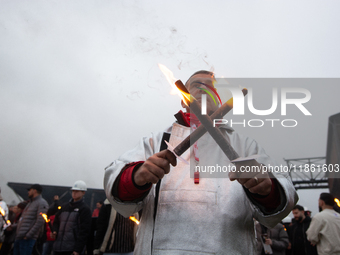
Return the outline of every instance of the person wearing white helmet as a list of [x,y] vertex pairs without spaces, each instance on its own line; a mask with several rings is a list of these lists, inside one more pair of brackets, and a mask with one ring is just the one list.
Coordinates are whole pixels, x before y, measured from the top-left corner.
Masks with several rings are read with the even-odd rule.
[[80,180],[79,180],[77,181],[76,181],[71,189],[72,191],[72,197],[74,201],[78,201],[84,197],[85,193],[87,190],[86,183],[84,181]]
[[91,211],[89,207],[85,204],[83,198],[87,189],[86,183],[81,180],[77,180],[71,188],[72,192],[72,199],[68,203],[63,205],[56,215],[55,220],[53,224],[53,235],[56,236],[56,240],[53,246],[53,250],[55,255],[68,254],[78,255],[82,253],[88,240],[90,235],[91,225]]

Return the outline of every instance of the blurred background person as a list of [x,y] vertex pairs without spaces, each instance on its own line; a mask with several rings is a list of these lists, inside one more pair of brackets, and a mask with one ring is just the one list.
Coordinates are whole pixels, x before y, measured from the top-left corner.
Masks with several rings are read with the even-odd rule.
[[311,222],[311,218],[310,217],[305,215],[305,213],[304,208],[300,205],[295,205],[293,208],[292,212],[295,220],[291,228],[291,232],[290,241],[292,245],[292,253],[290,254],[297,255],[317,255],[317,251],[315,246],[314,246],[307,240],[307,236],[306,232]]
[[28,190],[29,203],[26,206],[22,213],[17,225],[16,234],[14,245],[14,255],[31,255],[34,246],[45,221],[44,220],[40,213],[47,213],[48,205],[45,199],[43,199],[41,195],[42,191],[42,186],[38,184],[33,184]]
[[314,216],[309,227],[307,231],[307,237],[310,242],[314,245],[316,245],[317,249],[319,255],[325,255],[340,254],[340,214],[334,210],[335,201],[333,195],[329,193],[321,193],[318,201],[321,212],[320,212]]
[[[257,248],[257,254],[260,255],[264,254],[285,255],[286,253],[286,248],[288,247],[289,241],[288,235],[283,226],[281,223],[277,224],[274,228],[268,228],[261,224],[257,222],[256,225]],[[263,248],[267,246],[265,245],[269,245],[271,247],[272,253],[266,253],[266,249]]]
[[89,241],[87,243],[87,253],[88,255],[92,255],[93,253],[93,243],[94,241],[96,228],[97,220],[100,210],[103,204],[103,201],[99,201],[96,203],[96,207],[93,211],[92,215],[91,228]]
[[10,222],[9,226],[4,229],[4,235],[5,237],[0,250],[0,255],[5,255],[9,254],[12,248],[13,242],[14,244],[15,235],[15,231],[13,231],[13,226],[16,222],[16,218],[19,212],[21,212],[21,209],[16,205],[14,206],[10,206],[9,209],[8,219]]
[[291,244],[290,240],[291,232],[292,222],[292,218],[288,216],[282,220],[282,224],[284,228],[288,235],[289,239],[289,243],[287,248],[286,249],[286,255],[291,255]]
[[[94,249],[93,254],[120,254],[131,255],[133,254],[136,234],[137,228],[137,224],[129,219],[124,217],[118,213],[116,211],[112,206],[106,198],[100,211],[99,216],[97,220],[97,226],[96,233],[94,241]],[[138,214],[135,214],[136,219],[139,219]]]
[[89,207],[85,204],[84,200],[84,196],[87,189],[86,182],[79,180],[74,183],[71,189],[72,191],[72,199],[67,203],[61,206],[61,209],[56,213],[54,222],[53,227],[53,237],[56,239],[53,245],[53,250],[55,255],[63,255],[70,254],[77,255],[81,254],[85,251],[85,247],[90,235],[91,223],[91,211]]
[[103,201],[98,201],[96,204],[96,208],[93,210],[92,217],[97,217],[99,216],[99,212],[103,204]]
[[5,226],[7,219],[8,221],[8,212],[9,214],[8,208],[6,203],[3,199],[1,195],[1,187],[0,189],[0,205],[4,214],[2,217],[0,214],[0,246],[4,241],[5,237],[4,232],[4,224]]
[[13,252],[13,245],[15,240],[17,223],[21,216],[22,212],[28,203],[28,201],[23,201],[18,204],[18,205],[13,207],[14,218],[15,219],[11,221],[11,225],[5,229],[5,240],[0,250],[0,254],[3,255],[12,254]]
[[54,195],[54,199],[51,205],[50,205],[48,210],[47,213],[48,216],[55,215],[61,207],[59,199],[59,196],[58,195]]
[[50,221],[50,224],[47,222],[46,221],[45,228],[45,239],[43,244],[42,255],[47,255],[52,253],[53,243],[54,245],[55,238],[53,234],[53,227],[52,228],[51,230],[50,226],[51,224],[53,226],[53,223],[55,218],[55,214],[57,213],[60,208],[59,200],[59,196],[55,194],[53,203],[49,206],[49,208],[47,212],[47,216]]

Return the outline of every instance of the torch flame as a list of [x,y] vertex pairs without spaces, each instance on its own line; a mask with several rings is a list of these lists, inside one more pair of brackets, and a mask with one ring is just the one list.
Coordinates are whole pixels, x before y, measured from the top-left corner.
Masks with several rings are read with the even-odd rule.
[[61,206],[58,206],[58,210],[62,209],[61,208]]
[[5,223],[10,224],[11,223],[10,220],[6,220],[8,221]]
[[172,87],[176,89],[175,83],[176,79],[173,74],[171,70],[170,70],[165,66],[159,63],[158,66],[162,72],[165,76],[167,80],[171,85]]
[[3,208],[0,206],[0,212],[2,216],[5,216],[5,212]]
[[44,219],[46,223],[50,222],[50,220],[47,216],[46,214],[42,213],[40,213],[40,216],[41,214]]
[[134,216],[130,216],[129,219],[136,223],[138,226],[139,224],[141,222],[137,220]]
[[340,203],[339,199],[335,198],[334,200],[336,203],[338,207],[340,207]]
[[193,97],[189,94],[181,90],[179,90],[175,84],[176,79],[174,76],[172,71],[165,66],[161,64],[158,64],[159,67],[162,72],[165,76],[168,82],[169,82],[172,87],[173,91],[174,91],[179,94],[179,95],[184,103],[187,105],[188,105],[187,101],[191,102],[193,99]]

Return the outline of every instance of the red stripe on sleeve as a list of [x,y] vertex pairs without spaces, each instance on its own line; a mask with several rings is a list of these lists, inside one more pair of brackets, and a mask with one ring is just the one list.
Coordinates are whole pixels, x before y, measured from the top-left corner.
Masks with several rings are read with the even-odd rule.
[[150,185],[145,189],[143,185],[143,187],[139,187],[135,185],[132,179],[134,169],[139,167],[143,162],[144,164],[143,160],[138,162],[134,162],[129,164],[121,175],[118,187],[118,198],[122,201],[131,201],[139,198],[143,196],[151,187],[151,185]]

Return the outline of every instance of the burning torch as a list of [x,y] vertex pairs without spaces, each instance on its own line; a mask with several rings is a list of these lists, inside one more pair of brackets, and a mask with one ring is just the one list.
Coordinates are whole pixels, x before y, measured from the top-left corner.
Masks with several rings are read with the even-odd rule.
[[50,220],[47,215],[48,214],[40,213],[41,217],[42,216],[46,223],[48,223],[48,225],[52,233],[53,233],[53,228]]
[[134,222],[138,225],[140,224],[140,220],[139,222],[134,216],[130,216],[129,219]]
[[237,153],[226,139],[218,127],[214,127],[213,122],[210,117],[206,115],[202,115],[201,112],[200,106],[198,102],[195,98],[191,96],[186,88],[183,83],[179,80],[178,79],[175,83],[177,87],[182,93],[184,96],[184,101],[190,108],[190,109],[196,116],[200,121],[201,123],[220,147],[224,153],[231,161],[236,159],[240,157]]
[[0,213],[3,219],[3,220],[7,226],[7,228],[10,224],[10,221],[8,220],[6,220],[5,216],[6,214],[3,208],[0,206]]
[[[169,69],[162,65],[159,65],[160,69],[166,77],[168,81],[171,85],[175,84],[179,91],[184,103],[189,106],[191,110],[196,116],[200,121],[202,125],[193,132],[175,148],[169,148],[178,158],[184,161],[180,156],[190,147],[190,143],[192,144],[196,141],[208,131],[212,137],[216,142],[230,161],[240,158],[237,153],[226,139],[218,127],[214,127],[212,119],[218,118],[222,118],[226,114],[233,108],[233,100],[232,98],[224,104],[210,117],[206,115],[202,115],[201,112],[200,106],[197,100],[192,96],[190,94],[184,85],[180,80],[175,81],[173,74]],[[244,97],[247,93],[247,89],[242,90]]]
[[340,200],[336,198],[334,200],[338,207],[340,207]]

